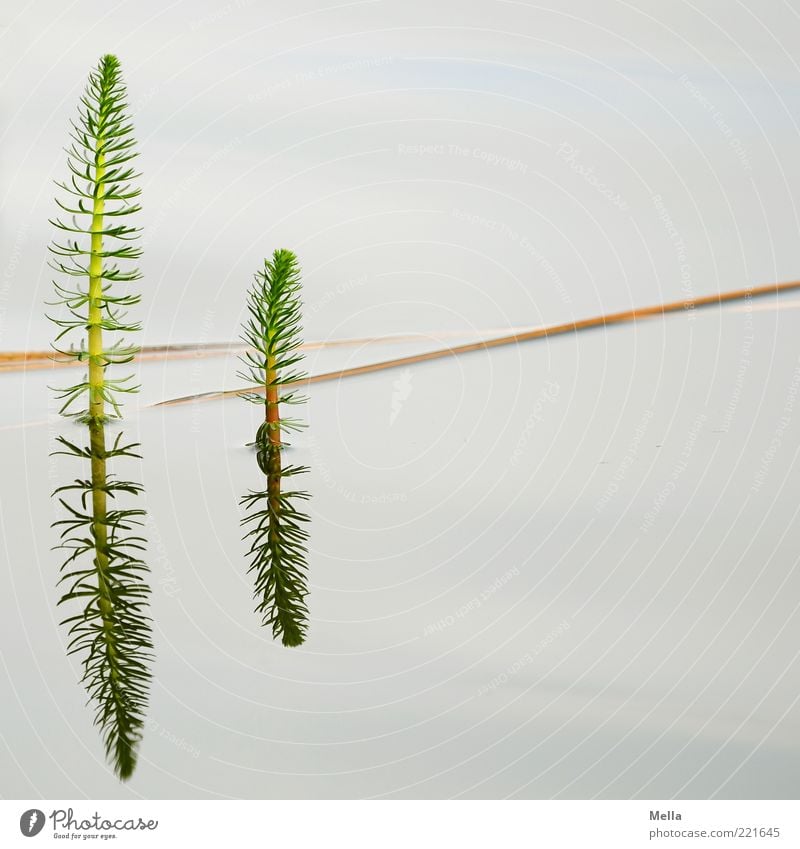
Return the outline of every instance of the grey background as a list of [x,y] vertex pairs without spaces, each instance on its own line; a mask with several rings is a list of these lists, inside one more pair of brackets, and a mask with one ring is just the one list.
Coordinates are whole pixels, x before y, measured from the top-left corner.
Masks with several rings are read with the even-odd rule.
[[[314,387],[295,457],[313,468],[312,629],[306,647],[288,652],[270,641],[253,616],[236,499],[258,481],[248,449],[256,414],[236,400],[179,408],[149,408],[158,399],[237,385],[233,358],[141,365],[143,392],[129,410],[125,432],[142,440],[148,511],[157,661],[148,729],[137,774],[123,787],[109,774],[58,620],[51,488],[76,472],[47,456],[55,436],[71,426],[58,420],[48,386],[64,382],[66,371],[4,374],[0,448],[2,703],[0,794],[9,797],[796,797],[798,792],[797,550],[797,296],[786,295]],[[63,176],[66,127],[89,69],[103,51],[121,56],[140,142],[145,210],[143,343],[228,341],[236,337],[249,276],[275,246],[296,249],[305,267],[306,337],[318,340],[421,332],[427,340],[314,351],[308,361],[312,373],[537,325],[797,276],[798,10],[790,3],[415,3],[33,3],[4,11],[1,30],[0,349],[44,349],[53,335],[42,310],[52,291],[46,258],[54,179]]]

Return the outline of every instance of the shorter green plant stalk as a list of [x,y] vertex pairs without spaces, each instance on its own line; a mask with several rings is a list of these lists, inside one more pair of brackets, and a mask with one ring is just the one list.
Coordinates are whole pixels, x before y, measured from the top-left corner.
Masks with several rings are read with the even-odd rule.
[[266,490],[251,492],[241,499],[247,513],[241,524],[250,528],[244,539],[251,538],[250,571],[256,572],[255,595],[263,624],[272,627],[273,636],[287,646],[298,646],[304,641],[307,630],[308,611],[305,601],[307,594],[307,516],[298,509],[298,503],[309,498],[308,493],[282,490],[282,480],[307,471],[306,467],[282,464],[283,432],[300,429],[303,425],[296,420],[280,417],[280,405],[301,403],[305,399],[282,389],[306,377],[292,368],[303,358],[299,350],[301,343],[300,271],[294,254],[286,250],[275,250],[271,261],[265,259],[264,270],[256,274],[255,283],[248,296],[249,320],[245,323],[243,338],[251,348],[241,359],[247,368],[239,375],[258,388],[259,392],[243,393],[245,399],[264,405],[264,421],[258,429],[254,443],[259,467],[266,478]]

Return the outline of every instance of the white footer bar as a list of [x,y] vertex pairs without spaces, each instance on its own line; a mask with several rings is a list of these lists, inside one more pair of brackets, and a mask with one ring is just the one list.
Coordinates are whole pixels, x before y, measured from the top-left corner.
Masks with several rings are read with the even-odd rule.
[[604,847],[640,849],[647,846],[678,847],[796,847],[800,846],[800,804],[791,801],[272,801],[80,801],[0,801],[0,847],[87,843],[131,847],[222,847],[280,846],[295,849],[328,846],[422,849],[430,847],[561,849]]

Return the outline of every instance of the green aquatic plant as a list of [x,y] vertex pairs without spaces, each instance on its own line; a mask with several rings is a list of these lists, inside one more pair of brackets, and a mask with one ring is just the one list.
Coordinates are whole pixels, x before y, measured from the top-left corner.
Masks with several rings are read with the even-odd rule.
[[274,252],[271,260],[264,260],[264,270],[257,272],[247,298],[248,315],[242,336],[249,349],[241,358],[245,368],[239,375],[259,390],[242,393],[242,397],[263,407],[264,419],[258,428],[254,443],[259,468],[266,478],[266,489],[248,492],[241,500],[247,514],[241,522],[249,530],[244,539],[250,539],[250,571],[255,573],[256,611],[262,614],[262,624],[271,627],[274,639],[280,638],[284,646],[298,646],[304,641],[307,630],[307,523],[310,518],[298,508],[309,497],[309,493],[282,489],[282,480],[308,471],[308,467],[283,464],[284,434],[305,427],[299,420],[280,416],[280,405],[295,405],[307,399],[290,390],[307,376],[296,368],[301,359],[301,332],[300,271],[296,257],[291,251],[281,249]]
[[[132,361],[137,349],[115,336],[141,328],[126,318],[126,309],[137,304],[141,297],[129,288],[142,275],[131,263],[140,257],[140,228],[128,223],[140,209],[133,161],[137,155],[118,58],[105,54],[91,74],[81,99],[77,121],[72,121],[67,158],[69,178],[56,184],[64,196],[55,200],[61,211],[51,222],[63,235],[50,245],[52,268],[63,276],[63,282],[54,281],[60,313],[50,317],[60,329],[53,346],[58,353],[86,365],[82,380],[59,391],[60,414],[75,419],[87,428],[88,444],[80,446],[74,438],[58,437],[59,452],[88,465],[88,474],[54,490],[67,516],[53,524],[61,530],[60,548],[69,552],[58,583],[66,586],[59,603],[78,602],[79,610],[61,622],[69,625],[68,653],[82,656],[84,684],[95,707],[95,721],[104,736],[106,754],[120,779],[129,779],[135,767],[148,696],[152,647],[150,621],[146,614],[149,591],[143,554],[145,540],[137,531],[145,511],[119,506],[119,500],[142,493],[141,484],[121,480],[109,470],[109,461],[139,457],[137,443],[124,443],[121,432],[107,445],[105,423],[122,417],[120,395],[137,391],[131,377],[109,378],[109,367]],[[62,339],[70,334],[80,334],[80,346],[63,347]],[[108,344],[106,334],[115,334],[114,344]]]

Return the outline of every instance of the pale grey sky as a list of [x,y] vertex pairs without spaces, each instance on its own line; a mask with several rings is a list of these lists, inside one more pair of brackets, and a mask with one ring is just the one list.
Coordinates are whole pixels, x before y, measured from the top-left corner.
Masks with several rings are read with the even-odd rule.
[[[296,249],[305,267],[309,303],[321,301],[339,286],[349,290],[308,317],[309,336],[551,321],[660,300],[788,278],[795,274],[797,151],[800,96],[793,39],[799,20],[792,6],[713,3],[560,2],[549,11],[517,2],[457,2],[231,3],[31,3],[9,14],[0,40],[2,272],[0,348],[41,347],[51,336],[40,306],[51,290],[45,260],[54,180],[64,175],[64,135],[89,69],[103,52],[117,52],[123,64],[140,141],[146,254],[143,260],[145,338],[151,342],[234,336],[244,288],[263,256],[280,244]],[[661,195],[671,231],[652,197]]]

